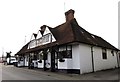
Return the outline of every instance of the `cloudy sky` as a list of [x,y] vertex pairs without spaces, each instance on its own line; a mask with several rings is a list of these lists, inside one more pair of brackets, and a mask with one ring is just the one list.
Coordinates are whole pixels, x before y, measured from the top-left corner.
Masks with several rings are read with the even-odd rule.
[[109,42],[116,47],[118,47],[118,1],[120,0],[0,0],[0,56],[4,51],[4,56],[6,51],[7,52],[12,51],[12,54],[14,54],[21,49],[22,46],[29,41],[32,34],[33,33],[37,33],[37,32],[42,25],[47,25],[51,27],[54,27],[61,24],[65,22],[65,18],[64,13],[65,12],[70,9],[76,10],[75,11],[75,17],[77,20],[80,26],[81,26],[88,31],[96,35],[100,36]]

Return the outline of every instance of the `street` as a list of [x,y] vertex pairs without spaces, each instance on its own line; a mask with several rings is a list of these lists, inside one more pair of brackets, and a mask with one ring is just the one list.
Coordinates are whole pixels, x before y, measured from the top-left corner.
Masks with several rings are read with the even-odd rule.
[[26,68],[18,68],[11,65],[7,65],[6,67],[6,65],[2,65],[2,80],[75,80],[75,78],[72,78],[69,76],[60,75],[52,73],[48,73],[43,71],[40,71],[30,70]]
[[1,73],[2,71],[2,75],[0,75],[1,76],[3,77],[1,78],[0,79],[5,80],[118,80],[118,69],[112,70],[103,71],[94,73],[85,74],[81,75],[77,74],[68,74],[53,72],[49,72],[41,70],[33,70],[25,68],[26,67],[20,68],[15,67],[12,65],[1,65],[0,63],[0,68],[2,68],[2,70],[0,70]]

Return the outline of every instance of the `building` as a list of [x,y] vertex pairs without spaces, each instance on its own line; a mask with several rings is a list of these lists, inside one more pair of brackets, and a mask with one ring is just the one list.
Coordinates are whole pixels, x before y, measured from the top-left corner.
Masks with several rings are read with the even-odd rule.
[[16,58],[17,56],[19,62],[19,66],[26,66],[30,67],[32,65],[36,68],[44,69],[46,72],[46,70],[57,71],[61,71],[59,70],[65,71],[68,73],[76,73],[80,74],[98,71],[101,70],[116,68],[120,66],[119,63],[120,62],[118,52],[119,50],[109,43],[102,38],[96,35],[90,33],[84,29],[80,26],[78,24],[74,16],[75,11],[71,9],[65,13],[66,18],[66,22],[56,27],[52,28],[46,25],[41,26],[41,27],[37,34],[33,33],[32,38],[31,36],[31,41],[26,44],[16,55]]

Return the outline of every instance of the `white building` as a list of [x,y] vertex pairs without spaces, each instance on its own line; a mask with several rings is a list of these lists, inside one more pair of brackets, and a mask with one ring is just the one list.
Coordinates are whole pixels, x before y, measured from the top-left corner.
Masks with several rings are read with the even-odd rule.
[[17,56],[18,54],[19,62],[22,58],[22,66],[26,66],[30,67],[32,62],[32,64],[37,68],[40,68],[45,70],[58,71],[60,70],[65,71],[69,73],[77,73],[81,74],[86,73],[93,72],[101,70],[116,68],[118,68],[120,65],[120,54],[118,54],[118,51],[120,51],[102,38],[93,34],[90,33],[84,29],[80,26],[78,24],[75,18],[74,17],[74,10],[71,9],[65,13],[66,18],[66,22],[54,28],[52,28],[46,25],[41,26],[41,27],[37,34],[33,34],[30,42],[23,47],[16,55]]

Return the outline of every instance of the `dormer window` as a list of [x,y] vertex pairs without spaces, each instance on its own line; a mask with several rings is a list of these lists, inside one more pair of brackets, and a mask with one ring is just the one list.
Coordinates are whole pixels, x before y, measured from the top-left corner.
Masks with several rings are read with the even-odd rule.
[[49,32],[48,34],[44,35],[43,34],[42,41],[43,43],[48,42],[52,41],[50,40],[51,38],[50,39],[51,35]]
[[90,35],[94,38],[96,37],[94,35]]

